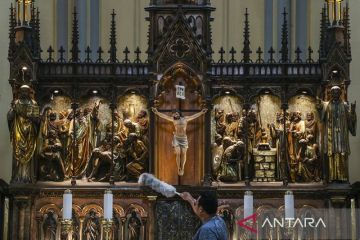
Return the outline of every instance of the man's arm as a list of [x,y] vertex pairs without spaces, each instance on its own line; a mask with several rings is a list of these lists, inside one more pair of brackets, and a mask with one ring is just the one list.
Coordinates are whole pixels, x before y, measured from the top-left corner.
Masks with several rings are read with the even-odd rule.
[[191,121],[201,116],[207,112],[207,109],[205,108],[203,109],[199,112],[191,116],[188,116],[184,118],[188,121]]
[[152,108],[152,111],[158,116],[166,120],[173,122],[173,118],[169,116],[158,111],[156,108]]

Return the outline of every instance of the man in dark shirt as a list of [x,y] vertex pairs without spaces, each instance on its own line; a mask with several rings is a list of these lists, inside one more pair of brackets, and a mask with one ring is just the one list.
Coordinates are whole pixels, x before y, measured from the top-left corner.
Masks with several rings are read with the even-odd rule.
[[207,192],[201,193],[199,197],[196,199],[193,198],[190,193],[186,192],[180,194],[180,196],[186,201],[190,203],[195,214],[199,217],[202,222],[202,226],[198,230],[192,240],[227,240],[227,231],[226,226],[224,220],[220,217],[216,215],[218,206],[218,202],[217,198],[216,193],[212,192]]

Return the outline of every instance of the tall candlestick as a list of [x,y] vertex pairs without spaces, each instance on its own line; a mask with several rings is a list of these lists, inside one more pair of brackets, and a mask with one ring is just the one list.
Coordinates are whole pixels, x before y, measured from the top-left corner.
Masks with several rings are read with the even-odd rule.
[[72,219],[72,194],[71,190],[68,189],[64,191],[63,198],[63,218],[64,220],[68,220]]
[[244,218],[251,216],[253,213],[253,193],[250,191],[246,191],[244,195]]
[[105,191],[104,198],[104,219],[109,220],[111,220],[113,217],[113,195],[111,191],[109,189]]
[[286,191],[284,198],[285,202],[285,219],[294,219],[295,217],[294,200],[294,196],[292,191]]

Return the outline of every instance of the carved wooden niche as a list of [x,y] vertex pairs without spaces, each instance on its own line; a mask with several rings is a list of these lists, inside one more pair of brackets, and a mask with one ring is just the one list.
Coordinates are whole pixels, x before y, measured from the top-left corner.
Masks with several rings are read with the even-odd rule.
[[[196,119],[188,122],[187,128],[188,146],[183,176],[178,176],[178,168],[176,162],[176,157],[172,145],[174,126],[172,122],[156,117],[155,124],[156,125],[155,144],[156,174],[163,180],[171,184],[178,185],[186,184],[187,185],[199,185],[203,174],[204,144],[204,117],[201,116]],[[183,116],[189,116],[201,111],[203,103],[203,86],[201,76],[197,75],[196,72],[184,64],[178,63],[167,70],[157,84],[155,107],[161,112],[170,116],[176,111],[180,111]],[[185,87],[185,99],[176,98],[176,85],[181,85]]]

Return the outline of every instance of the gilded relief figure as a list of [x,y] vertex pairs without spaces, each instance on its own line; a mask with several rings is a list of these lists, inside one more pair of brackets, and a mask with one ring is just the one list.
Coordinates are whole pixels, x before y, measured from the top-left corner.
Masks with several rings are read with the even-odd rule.
[[324,125],[324,152],[328,160],[329,172],[329,181],[349,182],[348,169],[348,156],[350,155],[349,136],[349,131],[354,137],[356,134],[357,117],[355,109],[356,109],[356,102],[350,106],[340,98],[342,93],[340,86],[335,86],[331,88],[330,95],[330,101],[324,102],[319,99],[317,105],[321,118],[320,118]]
[[[88,166],[89,170],[86,172],[90,172],[90,174],[88,178],[88,181],[98,180],[99,181],[106,179],[112,174],[117,156],[118,156],[117,151],[118,147],[117,147],[120,143],[122,146],[119,136],[114,136],[113,142],[114,144],[113,154],[114,154],[112,158],[112,148],[111,146],[112,142],[111,137],[112,139],[112,134],[108,132],[105,138],[101,143],[100,146],[94,149],[93,149],[89,162]],[[98,174],[98,171],[101,166],[102,165],[106,165],[104,164],[108,165],[108,170],[106,174],[102,173],[100,177]]]
[[128,235],[127,239],[130,240],[140,240],[141,238],[141,221],[138,217],[136,212],[132,210],[131,215],[128,220],[127,229],[128,227]]
[[43,224],[43,226],[44,240],[56,240],[57,225],[57,221],[55,219],[54,212],[50,211],[47,214],[47,216]]
[[223,110],[215,109],[215,116],[216,128],[216,132],[222,136],[223,137],[224,137],[226,128],[226,126],[224,122],[225,118],[225,115]]
[[223,141],[223,139],[221,135],[220,134],[216,134],[214,143],[212,145],[212,156],[213,160],[212,165],[212,171],[215,179],[220,165],[222,156],[224,152]]
[[290,115],[290,125],[288,135],[288,150],[289,154],[290,174],[290,178],[292,182],[296,182],[296,173],[298,170],[298,164],[296,156],[300,149],[300,140],[304,138],[305,134],[305,123],[302,119],[301,114],[302,113],[298,111],[296,112],[292,112]]
[[300,149],[297,155],[297,159],[299,163],[299,168],[298,175],[300,179],[300,181],[307,182],[316,182],[320,181],[321,169],[319,150],[318,144],[315,143],[314,138],[311,134],[306,137],[306,139],[301,139],[299,143],[300,145]]
[[59,132],[58,137],[61,143],[62,147],[61,154],[61,158],[65,160],[66,159],[68,155],[69,143],[69,131],[71,119],[67,110],[65,110],[58,113],[58,119],[56,122],[58,129]]
[[[77,177],[85,177],[86,170],[87,166],[92,150],[96,147],[97,137],[97,130],[99,122],[98,119],[98,111],[100,102],[96,102],[93,109],[85,109],[84,112],[80,109],[76,109],[75,115],[70,124],[69,134],[71,138],[71,142],[69,145],[70,150],[68,150],[69,153],[68,158],[68,162],[72,163],[71,168],[67,169],[67,173],[70,177],[73,173]],[[76,139],[73,138],[73,133],[75,130]],[[75,127],[73,122],[75,119]],[[75,149],[72,148],[75,144]]]
[[[113,113],[114,123],[114,134],[118,136],[121,142],[125,141],[126,137],[126,128],[125,128],[123,119],[120,116],[117,110],[115,109]],[[110,133],[112,132],[112,124],[111,122],[107,124],[106,129],[107,132]]]
[[284,136],[284,117],[283,113],[277,111],[276,116],[276,120],[275,124],[273,123],[269,124],[270,134],[270,136],[272,140],[272,148],[276,148],[277,168],[276,175],[277,179],[282,179],[283,175],[284,177],[284,171],[286,170],[281,168],[281,164],[282,158],[286,156],[282,151],[282,146],[284,146],[286,140]]
[[92,209],[89,213],[87,218],[85,219],[83,233],[83,238],[86,240],[100,240],[101,235],[100,223],[99,219],[96,215],[96,212],[93,210]]
[[186,154],[188,146],[188,141],[186,131],[187,127],[187,123],[203,115],[207,110],[206,108],[202,109],[201,112],[195,114],[191,116],[182,116],[180,111],[175,112],[172,117],[165,114],[158,112],[157,108],[152,108],[153,112],[160,117],[173,123],[174,125],[175,131],[173,134],[173,141],[172,143],[176,157],[176,161],[178,169],[178,175],[183,177],[184,173],[184,169],[186,161]]
[[41,159],[40,164],[40,174],[39,179],[47,181],[60,181],[64,180],[65,176],[65,169],[63,161],[61,154],[62,146],[60,141],[57,136],[57,132],[54,130],[50,130],[46,139],[43,145],[42,150],[40,154]]
[[148,159],[148,148],[138,136],[134,133],[130,133],[127,140],[127,144],[129,145],[127,150],[129,157],[132,161],[126,165],[126,169],[128,170],[128,176],[131,181],[133,177],[136,180],[145,170],[146,163]]
[[237,142],[230,146],[225,149],[222,157],[220,165],[218,169],[218,180],[225,182],[235,182],[242,179],[241,172],[242,172],[240,167],[239,166],[242,159],[244,155],[244,150],[245,144],[241,141],[237,141]]
[[238,118],[239,118],[237,114],[233,112],[231,113],[227,113],[225,117],[225,127],[226,125],[225,132],[225,136],[232,138],[234,140],[236,139],[238,126]]
[[37,146],[36,142],[37,140],[39,117],[40,119],[39,108],[36,101],[33,98],[31,88],[27,85],[22,85],[19,90],[19,97],[12,102],[10,111],[8,113],[8,121],[13,152],[13,158],[14,162],[12,182],[19,183],[27,183],[32,182],[32,175],[31,170],[32,160]]
[[315,141],[318,139],[318,123],[313,112],[308,112],[306,115],[305,128],[306,136],[311,135],[312,135]]
[[141,141],[142,140],[146,146],[149,144],[148,134],[149,124],[149,120],[148,115],[146,110],[142,110],[137,114],[135,122],[140,126]]

